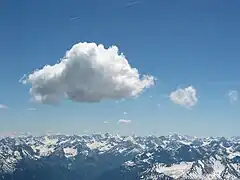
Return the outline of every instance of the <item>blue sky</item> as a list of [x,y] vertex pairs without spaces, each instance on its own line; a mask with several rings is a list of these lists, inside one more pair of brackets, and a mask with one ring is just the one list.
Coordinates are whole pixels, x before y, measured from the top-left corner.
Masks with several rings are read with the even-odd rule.
[[[98,0],[80,1],[73,0],[67,1],[32,1],[28,0],[16,1],[5,1],[1,2],[0,13],[1,31],[0,35],[1,73],[0,80],[1,84],[0,103],[10,108],[0,110],[0,132],[6,132],[10,131],[23,132],[27,131],[43,133],[49,130],[56,132],[72,133],[93,132],[113,132],[128,133],[133,132],[144,135],[149,133],[164,134],[171,132],[202,136],[210,135],[219,136],[225,136],[239,135],[240,117],[239,102],[230,103],[227,94],[229,90],[240,91],[239,75],[240,59],[239,49],[240,45],[240,22],[239,1],[207,0],[197,1],[141,0],[130,6],[132,1]],[[30,103],[29,86],[17,82],[23,75],[47,64],[56,64],[72,46],[79,42],[94,42],[98,44],[104,44],[106,48],[115,44],[123,52],[131,66],[138,69],[142,73],[151,75],[158,78],[155,86],[146,90],[139,98],[126,100],[119,103],[109,100],[98,103],[78,103],[67,100],[57,106]],[[175,103],[165,96],[180,88],[185,88],[192,85],[196,90],[197,103],[190,109]],[[116,124],[119,119],[130,119],[133,123],[122,125]],[[28,111],[27,108],[36,108],[36,111]],[[102,122],[108,120],[108,125]],[[122,112],[127,112],[126,116]]]

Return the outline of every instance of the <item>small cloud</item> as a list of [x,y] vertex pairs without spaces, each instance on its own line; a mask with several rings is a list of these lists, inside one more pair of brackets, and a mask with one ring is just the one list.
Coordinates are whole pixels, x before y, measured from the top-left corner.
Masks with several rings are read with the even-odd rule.
[[27,108],[28,111],[35,111],[37,109],[35,108]]
[[2,136],[9,137],[13,137],[17,135],[17,133],[15,132],[5,132],[1,134]]
[[142,2],[143,1],[138,0],[137,2],[137,0],[135,1],[127,2],[124,6],[126,7],[130,7],[138,4]]
[[161,107],[161,104],[159,103],[158,102],[157,107]]
[[105,121],[102,123],[107,124],[108,124],[108,121]]
[[176,90],[176,91],[170,93],[170,99],[173,103],[178,104],[185,107],[190,108],[196,105],[198,100],[196,96],[196,89],[195,89],[191,86],[188,87],[183,89],[180,89],[182,88]]
[[232,90],[228,92],[228,95],[227,93],[230,103],[233,103],[238,100],[238,92],[236,90]]
[[123,112],[124,116],[125,115],[129,114],[127,112]]
[[118,121],[118,124],[130,124],[132,121],[131,120],[121,119]]
[[123,99],[119,100],[116,101],[117,105],[119,103],[121,103],[125,101],[124,97]]
[[106,48],[101,44],[83,42],[83,43],[80,42],[72,46],[70,50],[66,51],[65,56],[60,61],[53,65],[47,65],[30,73],[30,74],[24,76],[20,81],[23,84],[27,84],[31,86],[29,92],[33,101],[44,104],[57,104],[66,98],[76,102],[85,103],[96,103],[105,100],[121,100],[127,98],[132,98],[137,96],[144,92],[145,89],[152,87],[155,83],[155,77],[148,75],[143,75],[135,68],[131,67],[125,56],[119,52],[119,48],[117,46],[113,46]]
[[84,130],[83,132],[85,133],[89,133],[89,130]]
[[76,17],[71,17],[70,20],[74,20],[81,19],[81,17],[79,16],[74,16]]
[[153,98],[152,94],[151,96],[150,94],[149,98]]
[[5,105],[1,104],[0,105],[0,109],[8,109],[9,107]]

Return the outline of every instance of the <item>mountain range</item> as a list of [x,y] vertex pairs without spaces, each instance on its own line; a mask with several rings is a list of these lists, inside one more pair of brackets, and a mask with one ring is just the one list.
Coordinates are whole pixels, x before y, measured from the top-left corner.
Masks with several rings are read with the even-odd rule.
[[225,138],[223,137],[209,137],[201,138],[183,135],[174,134],[165,136],[124,136],[107,134],[77,135],[51,135],[37,136],[29,135],[14,137],[0,137],[0,180],[114,180],[192,180],[240,180],[240,137]]

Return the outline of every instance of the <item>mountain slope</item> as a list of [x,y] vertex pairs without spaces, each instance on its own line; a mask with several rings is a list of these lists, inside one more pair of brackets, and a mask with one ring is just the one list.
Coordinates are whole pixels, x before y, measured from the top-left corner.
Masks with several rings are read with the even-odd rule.
[[156,137],[152,136],[141,137],[137,136],[122,136],[107,134],[95,134],[87,136],[79,136],[75,135],[71,136],[63,135],[33,136],[12,137],[0,138],[0,180],[16,180],[29,179],[60,180],[69,179],[73,180],[77,179],[90,180],[108,180],[158,179],[230,179],[240,179],[240,137],[234,137],[229,139],[223,138],[199,138],[174,134],[174,135]]

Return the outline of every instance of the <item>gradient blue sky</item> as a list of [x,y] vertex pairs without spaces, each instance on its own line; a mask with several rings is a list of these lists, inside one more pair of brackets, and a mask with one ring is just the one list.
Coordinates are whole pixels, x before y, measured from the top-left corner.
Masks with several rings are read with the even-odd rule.
[[[240,119],[240,105],[238,101],[231,105],[226,95],[229,90],[240,90],[240,53],[239,49],[240,45],[240,1],[212,0],[193,1],[189,0],[180,1],[158,0],[143,0],[131,6],[127,6],[130,1],[104,0],[100,1],[96,0],[81,1],[77,0],[55,0],[51,1],[43,0],[39,1],[25,0],[2,0],[0,8],[0,57],[1,64],[0,69],[1,75],[0,104],[8,105],[9,109],[0,109],[0,132],[14,131],[19,132],[37,132],[41,133],[51,130],[55,132],[80,133],[84,131],[95,132],[116,132],[127,133],[132,132],[143,135],[156,132],[158,135],[170,132],[202,136],[210,135],[219,136],[225,136],[239,135]],[[29,103],[28,87],[17,82],[23,75],[46,64],[55,64],[73,44],[83,41],[101,43],[106,46],[117,45],[126,56],[132,67],[136,67],[141,73],[148,73],[158,78],[156,86],[150,89],[135,100],[129,100],[119,103],[112,101],[105,101],[97,104],[75,103],[69,101],[63,102],[57,107]],[[173,103],[164,96],[180,87],[185,87],[191,85],[197,89],[198,104],[190,110]],[[122,119],[131,119],[133,123],[126,125],[117,125],[117,120]],[[27,108],[36,108],[36,111],[28,111]],[[108,125],[102,122],[109,121]],[[160,103],[160,108],[156,105]],[[124,115],[125,110],[128,114]]]

